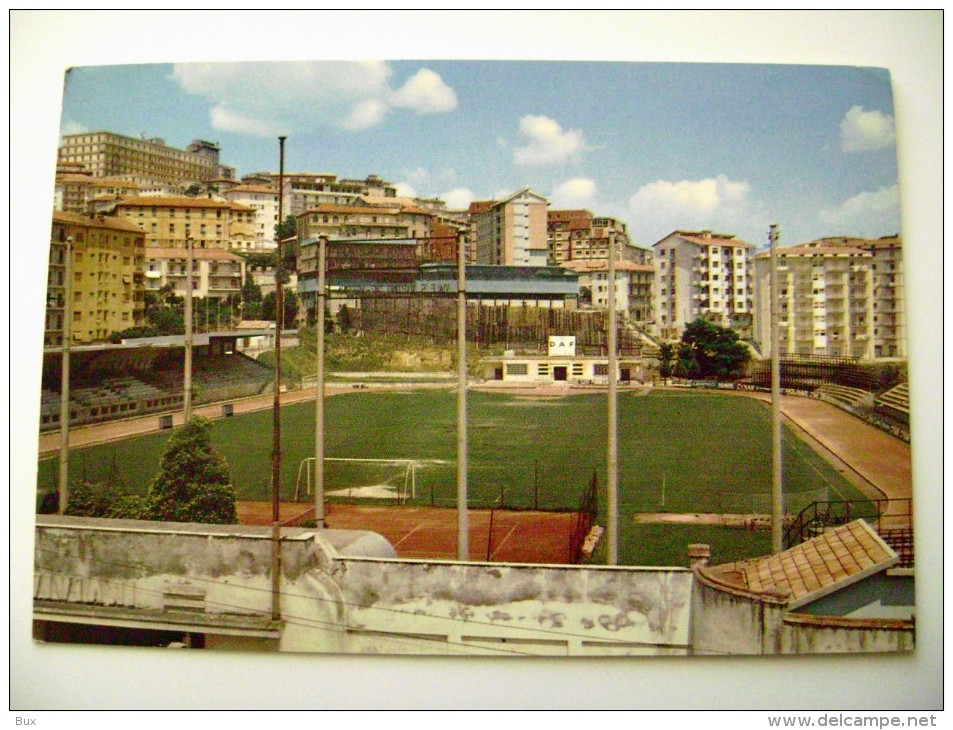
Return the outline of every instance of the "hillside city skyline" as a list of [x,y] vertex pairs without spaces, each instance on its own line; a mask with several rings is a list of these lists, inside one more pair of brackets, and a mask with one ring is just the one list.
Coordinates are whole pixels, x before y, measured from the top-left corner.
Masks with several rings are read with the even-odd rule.
[[[283,64],[182,64],[75,68],[67,73],[60,133],[106,130],[133,137],[163,138],[171,147],[184,148],[193,138],[212,140],[221,146],[221,161],[243,174],[278,170],[277,135],[287,135],[286,171],[328,173],[350,178],[376,175],[395,184],[400,197],[442,198],[450,209],[464,209],[475,200],[499,199],[527,186],[550,200],[552,208],[584,208],[625,221],[635,244],[649,246],[676,229],[718,229],[762,248],[770,224],[779,223],[782,246],[834,235],[873,238],[897,234],[900,228],[893,107],[889,74],[882,69],[704,64],[537,63],[481,62],[453,63],[313,63]],[[745,98],[758,100],[749,110]]]

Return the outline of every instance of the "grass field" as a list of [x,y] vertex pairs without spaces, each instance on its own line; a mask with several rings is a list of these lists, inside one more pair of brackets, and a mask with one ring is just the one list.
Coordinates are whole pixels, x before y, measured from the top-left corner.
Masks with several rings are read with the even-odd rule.
[[[705,542],[724,542],[723,560],[765,552],[766,535],[713,528],[630,524],[634,512],[770,513],[770,409],[752,399],[728,395],[657,391],[645,396],[622,392],[619,397],[619,470],[620,555],[631,564],[656,564],[677,545],[679,556],[698,535],[713,533]],[[598,475],[600,510],[605,510],[606,404],[605,394],[578,395],[561,399],[536,399],[472,392],[468,398],[468,490],[472,507],[504,506],[510,508],[575,509],[594,472]],[[417,503],[452,506],[455,496],[455,394],[449,391],[421,390],[410,392],[360,392],[328,398],[326,405],[326,456],[330,458],[429,459],[447,462],[422,468],[417,475]],[[227,459],[239,499],[270,499],[272,415],[270,410],[215,421],[213,441]],[[161,433],[71,452],[71,479],[120,482],[130,493],[145,493],[157,467],[169,433]],[[816,499],[863,499],[833,468],[785,428],[784,471],[788,512],[795,512]],[[282,499],[292,499],[300,461],[314,454],[314,406],[309,402],[282,408]],[[377,482],[380,475],[329,462],[326,490]],[[39,489],[46,492],[55,486],[58,462],[54,457],[39,464]],[[390,474],[394,480],[402,479],[399,468]]]

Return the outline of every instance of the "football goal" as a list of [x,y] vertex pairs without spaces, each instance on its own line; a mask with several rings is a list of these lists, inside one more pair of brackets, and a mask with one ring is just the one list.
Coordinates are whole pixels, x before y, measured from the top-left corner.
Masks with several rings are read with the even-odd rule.
[[[358,499],[391,500],[402,504],[417,497],[418,474],[421,470],[451,463],[445,460],[425,459],[325,458],[325,496]],[[314,456],[300,462],[295,489],[295,501],[299,501],[303,492],[306,497],[314,493]]]

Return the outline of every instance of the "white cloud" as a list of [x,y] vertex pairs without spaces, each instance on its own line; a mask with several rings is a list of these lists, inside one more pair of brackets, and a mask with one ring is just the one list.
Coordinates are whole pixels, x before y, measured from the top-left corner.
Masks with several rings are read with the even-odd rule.
[[455,92],[445,84],[439,75],[428,69],[421,69],[402,86],[391,98],[392,105],[396,107],[413,109],[417,114],[431,114],[451,111],[457,107],[457,98]]
[[574,178],[558,184],[552,193],[551,200],[553,206],[559,208],[584,208],[595,205],[597,192],[597,188],[595,182],[587,178]]
[[176,64],[171,77],[188,93],[206,98],[212,103],[213,112],[211,121],[215,129],[267,136],[276,132],[293,133],[321,126],[335,126],[353,130],[366,129],[380,124],[390,111],[399,108],[425,114],[449,111],[456,107],[456,95],[436,73],[422,68],[396,92],[391,86],[392,69],[383,62],[297,62],[293,63],[216,63]]
[[386,114],[387,110],[386,104],[379,99],[367,99],[357,103],[352,111],[343,124],[344,128],[354,131],[358,131],[370,128],[379,124],[383,119]]
[[87,127],[71,119],[64,119],[61,126],[60,133],[61,137],[65,135],[70,135],[83,133],[89,131]]
[[517,164],[534,165],[542,165],[562,162],[588,149],[581,130],[565,130],[555,121],[545,116],[527,115],[521,118],[519,125],[519,134],[529,140],[525,146],[517,148],[514,153],[514,159]]
[[894,186],[879,189],[874,192],[863,192],[848,199],[835,208],[822,210],[819,215],[820,221],[831,230],[830,235],[845,234],[867,237],[876,237],[898,233],[900,222],[899,199],[898,186]]
[[417,191],[410,182],[402,181],[395,184],[396,192],[398,197],[414,198],[418,197]]
[[222,131],[261,136],[274,136],[277,132],[266,123],[261,121],[244,117],[229,110],[224,102],[213,107],[210,113],[210,120],[214,128]]
[[879,111],[866,111],[860,106],[854,106],[846,114],[840,125],[842,152],[856,152],[873,151],[886,148],[892,145],[895,140],[894,121],[892,116],[883,114]]
[[454,189],[441,193],[438,197],[446,202],[448,210],[463,210],[468,208],[470,204],[476,197],[472,191],[466,188],[454,188]]
[[732,181],[722,174],[714,178],[674,181],[660,180],[641,187],[629,200],[630,228],[639,236],[655,237],[653,242],[673,230],[705,228],[715,229],[725,232],[732,232],[744,223],[760,213],[761,204],[752,199],[750,185],[744,181]]

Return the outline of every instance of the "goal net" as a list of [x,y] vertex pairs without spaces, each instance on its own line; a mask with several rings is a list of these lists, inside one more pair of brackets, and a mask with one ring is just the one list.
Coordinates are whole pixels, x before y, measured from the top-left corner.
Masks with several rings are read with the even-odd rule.
[[[341,497],[353,499],[391,500],[400,503],[417,498],[418,478],[420,472],[432,467],[450,463],[442,460],[395,459],[325,458],[324,483],[324,493],[326,497]],[[295,492],[295,500],[315,493],[314,470],[315,459],[311,457],[302,461],[299,467]]]

